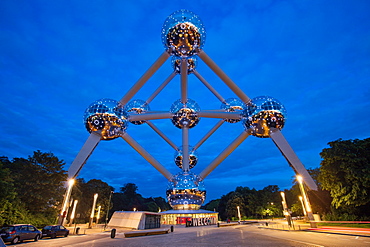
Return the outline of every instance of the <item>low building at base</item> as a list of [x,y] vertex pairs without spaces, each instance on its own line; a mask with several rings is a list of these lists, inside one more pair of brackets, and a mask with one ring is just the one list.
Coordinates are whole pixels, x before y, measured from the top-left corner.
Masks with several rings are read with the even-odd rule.
[[218,220],[218,212],[211,211],[200,209],[198,210],[171,210],[165,211],[160,213],[162,217],[161,218],[161,224],[166,225],[184,225],[188,224],[187,226],[213,225],[217,224]]
[[111,227],[121,227],[140,230],[145,229],[161,228],[161,215],[158,213],[142,211],[115,211],[110,220],[108,226]]

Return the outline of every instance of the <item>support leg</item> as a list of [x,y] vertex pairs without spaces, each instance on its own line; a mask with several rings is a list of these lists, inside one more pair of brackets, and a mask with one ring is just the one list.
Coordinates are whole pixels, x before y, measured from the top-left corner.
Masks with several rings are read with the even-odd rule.
[[68,170],[68,177],[71,178],[76,178],[82,168],[93,151],[101,140],[101,136],[100,132],[91,132],[90,136],[89,137],[74,160],[70,166]]
[[309,174],[306,169],[297,156],[289,144],[280,131],[280,130],[274,128],[270,130],[270,137],[281,152],[286,159],[297,175],[301,175],[303,178],[303,180],[308,187],[312,190],[316,190],[318,189],[316,184],[312,178]]

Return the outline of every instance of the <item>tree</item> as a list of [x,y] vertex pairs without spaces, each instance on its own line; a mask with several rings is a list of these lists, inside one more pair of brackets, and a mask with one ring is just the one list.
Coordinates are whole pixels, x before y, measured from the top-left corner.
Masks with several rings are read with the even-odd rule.
[[12,179],[14,180],[15,188],[17,195],[31,213],[39,213],[55,211],[55,207],[61,203],[64,191],[64,182],[67,178],[66,171],[62,169],[65,164],[62,160],[59,159],[51,153],[43,153],[39,150],[27,159],[21,158],[14,158],[7,167],[11,172]]
[[370,203],[370,196],[369,198],[370,191],[370,138],[362,140],[344,140],[340,139],[329,143],[330,148],[325,148],[320,154],[323,159],[321,163],[319,180],[324,190],[328,190],[333,198],[332,205],[336,208],[347,205],[348,206],[360,206]]

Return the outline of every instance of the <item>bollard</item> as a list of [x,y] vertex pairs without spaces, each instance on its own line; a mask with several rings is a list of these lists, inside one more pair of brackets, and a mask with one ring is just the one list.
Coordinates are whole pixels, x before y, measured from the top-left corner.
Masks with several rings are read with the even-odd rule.
[[79,233],[80,227],[77,227],[76,230],[76,235],[80,234]]
[[111,232],[111,238],[115,238],[116,233],[116,229],[112,229]]
[[217,226],[218,227],[220,227],[220,223],[218,221]]
[[268,226],[268,222],[264,223],[267,225],[265,226]]
[[174,226],[172,224],[170,228],[171,230],[172,233],[174,230]]

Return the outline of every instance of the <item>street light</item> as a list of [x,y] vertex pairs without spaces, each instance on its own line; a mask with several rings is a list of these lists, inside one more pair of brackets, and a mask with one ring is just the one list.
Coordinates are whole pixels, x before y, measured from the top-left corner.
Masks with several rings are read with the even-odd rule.
[[113,192],[114,191],[110,191],[110,194],[108,204],[106,215],[105,222],[104,230],[105,229],[107,225],[109,212],[110,208],[110,204]]
[[306,212],[303,200],[302,196],[299,196],[299,200],[301,201],[303,212],[306,219],[307,217],[307,212]]
[[74,179],[69,179],[68,182],[68,188],[65,195],[63,205],[58,222],[59,225],[64,225],[64,222],[66,218],[67,214],[67,207],[71,193],[72,188],[75,181]]
[[96,219],[96,225],[98,225],[100,217],[101,206],[98,206],[98,211]]
[[288,207],[286,201],[285,197],[285,193],[284,192],[280,192],[282,198],[283,212],[283,213],[287,220],[289,226],[291,226],[291,215],[290,215]]
[[74,223],[73,222],[75,216],[76,208],[78,201],[79,200],[74,200],[74,202],[72,212],[70,218],[70,225]]
[[241,207],[237,206],[238,214],[239,222],[240,224],[241,220],[240,208]]
[[302,176],[298,175],[297,176],[297,181],[298,181],[302,196],[303,196],[303,200],[304,202],[305,208],[308,218],[310,221],[314,221],[314,217],[313,216],[312,211],[309,200],[303,185],[303,180]]
[[92,207],[90,218],[89,224],[89,228],[92,228],[92,225],[95,212],[96,201],[98,196],[97,192],[96,194],[94,194],[93,206]]

